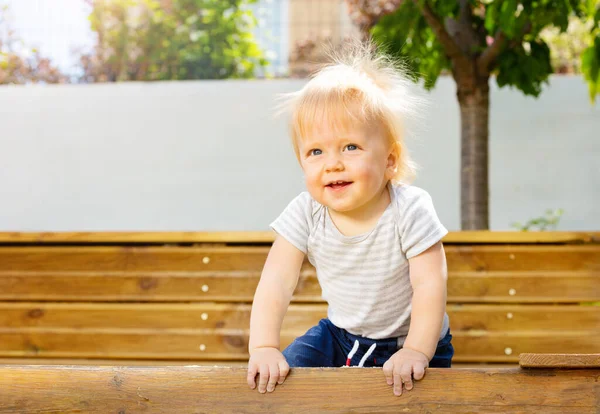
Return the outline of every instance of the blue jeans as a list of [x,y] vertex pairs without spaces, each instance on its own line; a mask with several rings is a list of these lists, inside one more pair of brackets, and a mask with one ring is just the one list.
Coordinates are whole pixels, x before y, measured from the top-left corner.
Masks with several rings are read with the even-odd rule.
[[[282,353],[291,367],[340,367],[346,365],[348,355],[357,339],[359,343],[358,349],[352,358],[350,365],[358,365],[365,354],[372,344],[376,342],[376,347],[364,363],[363,367],[381,367],[394,353],[398,351],[397,338],[375,340],[351,334],[345,330],[337,327],[328,319],[322,319],[318,325],[308,330],[306,334],[294,340]],[[428,367],[450,367],[454,351],[451,341],[452,337],[449,329],[447,334],[438,343],[435,354]]]

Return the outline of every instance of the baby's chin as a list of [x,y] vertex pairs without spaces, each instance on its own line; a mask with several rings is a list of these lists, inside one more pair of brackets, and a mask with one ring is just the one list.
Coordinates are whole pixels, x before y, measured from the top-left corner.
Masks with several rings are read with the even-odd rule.
[[310,187],[308,190],[308,191],[312,198],[320,204],[324,206],[329,208],[330,207],[329,204],[324,198],[321,193],[315,191],[311,191]]
[[326,207],[330,210],[340,213],[346,213],[354,210],[358,207],[351,205],[347,202],[337,202],[329,200],[323,199],[323,197],[312,197],[320,204]]

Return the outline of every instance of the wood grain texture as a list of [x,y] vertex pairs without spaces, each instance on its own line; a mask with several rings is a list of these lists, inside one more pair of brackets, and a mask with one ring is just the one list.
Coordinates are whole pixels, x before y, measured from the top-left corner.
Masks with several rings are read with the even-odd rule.
[[[66,303],[44,302],[0,302],[0,328],[25,329],[29,328],[46,329],[58,328],[113,329],[117,330],[140,329],[160,331],[169,330],[244,330],[249,327],[251,304],[203,303]],[[453,333],[467,332],[473,335],[489,332],[516,331],[548,331],[550,335],[566,331],[586,331],[600,333],[600,306],[556,305],[469,305],[449,304],[447,308]],[[327,304],[291,304],[288,309],[282,327],[284,331],[304,332],[327,316]]]
[[[272,243],[274,239],[274,233],[266,231],[262,232],[257,232],[0,232],[0,243],[79,243],[83,244],[104,243],[152,243],[156,244],[171,243]],[[482,231],[461,231],[459,232],[450,232],[444,239],[444,243],[461,243],[465,244],[496,243],[600,243],[600,232],[552,232]]]
[[[123,367],[126,366],[143,366],[147,367],[162,366],[188,366],[192,365],[197,366],[240,368],[247,368],[248,360],[175,360],[153,359],[97,359],[75,358],[0,358],[0,366],[5,365],[19,365],[52,366],[58,365],[113,366]],[[456,367],[499,368],[519,368],[519,363],[512,363],[508,364],[491,365],[487,364],[482,365],[478,364],[459,365]]]
[[342,368],[332,369],[293,369],[284,384],[278,387],[274,393],[262,394],[247,387],[245,368],[193,367],[97,367],[75,366],[0,366],[0,413],[34,413],[51,412],[122,413],[146,411],[161,413],[233,412],[240,413],[273,412],[393,412],[480,413],[596,413],[600,403],[600,370],[446,369],[429,369],[424,380],[417,383],[413,390],[397,398],[386,383],[381,369]]
[[[168,271],[172,272],[225,271],[261,271],[269,250],[268,246],[220,247],[176,246],[30,246],[13,247],[0,247],[0,271],[62,271],[151,272]],[[492,245],[472,246],[450,245],[445,248],[448,264],[448,270],[453,272],[527,271],[570,272],[577,271],[597,273],[600,269],[600,244],[595,245]],[[312,267],[306,262],[308,269]]]
[[[136,272],[26,272],[0,271],[0,300],[39,301],[69,301],[188,302],[208,301],[223,302],[251,302],[260,277],[259,272]],[[480,274],[455,272],[448,276],[448,303],[572,303],[600,301],[600,277],[593,275],[534,273],[491,272]],[[302,302],[323,303],[320,286],[314,272],[308,271],[301,274],[292,302]]]
[[[0,232],[0,243],[73,244],[101,244],[105,243],[118,244],[151,244],[204,243],[269,244],[274,241],[274,233],[267,231],[230,232],[225,231],[221,232]],[[579,237],[585,239],[594,235],[582,233],[576,236],[577,233],[565,234],[567,238]]]
[[[162,331],[138,329],[134,330],[54,328],[50,330],[29,329],[0,329],[0,357],[78,358],[211,360],[247,360],[248,332],[235,330],[187,331],[182,330]],[[592,335],[592,330],[566,332],[554,335],[546,332],[504,332],[473,335],[461,332],[453,333],[453,345],[455,349],[454,362],[517,362],[519,353],[562,353],[566,352],[587,353],[600,349],[600,337]],[[281,346],[286,348],[298,335],[298,331],[283,331],[281,335]]]
[[600,354],[549,354],[525,353],[520,355],[519,364],[521,367],[532,368],[600,368]]
[[[228,361],[239,364],[246,360],[250,306],[270,244],[270,236],[257,234],[211,233],[73,233],[69,234],[43,234],[38,241],[20,235],[0,247],[0,299],[8,302],[0,302],[0,357],[11,360],[140,361],[198,361],[209,364]],[[600,302],[600,233],[527,233],[460,232],[445,238],[449,272],[448,299],[456,363],[517,363],[521,353],[591,353],[600,349],[600,306],[579,306],[579,302]],[[326,314],[314,268],[306,261],[282,331],[282,346],[286,345]]]
[[[73,358],[0,358],[0,365],[76,365],[99,366],[184,366],[194,365],[197,366],[222,367],[236,367],[247,368],[247,360],[175,360],[153,359],[138,360],[134,359],[87,359],[83,358],[79,359]],[[495,369],[500,368],[519,368],[518,362],[503,363],[459,362],[453,362],[452,367],[457,368]]]
[[[260,271],[212,271],[184,272],[168,271],[158,272],[148,271],[144,272],[130,271],[124,272],[94,271],[0,271],[0,300],[37,301],[65,301],[194,302],[203,301],[251,303],[260,277]],[[544,272],[450,272],[448,282],[448,303],[575,303],[600,301],[600,276],[592,273]],[[323,303],[320,286],[313,270],[307,269],[300,276],[292,301],[301,302]]]
[[[244,360],[248,358],[247,350],[251,304],[219,304],[215,303],[165,304],[0,302],[0,357],[163,359],[220,360]],[[535,352],[570,352],[589,353],[600,348],[600,307],[593,306],[463,305],[448,305],[456,362],[516,362],[520,353]],[[295,338],[302,335],[326,315],[326,305],[292,304],[288,310],[281,330],[282,346],[286,346]]]
[[[269,247],[159,247],[155,246],[83,247],[0,247],[0,300],[161,301],[200,301],[251,302]],[[575,245],[563,246],[545,245],[541,246],[448,246],[446,250],[449,271],[448,296],[450,302],[500,302],[523,303],[589,302],[600,301],[600,245]],[[304,302],[321,302],[320,290],[314,269],[306,260],[302,269],[294,300]]]

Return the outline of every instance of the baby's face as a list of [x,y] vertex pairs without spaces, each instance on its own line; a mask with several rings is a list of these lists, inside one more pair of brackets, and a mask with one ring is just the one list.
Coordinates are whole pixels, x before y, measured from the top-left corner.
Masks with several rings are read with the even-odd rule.
[[300,160],[305,176],[307,189],[313,198],[320,203],[337,212],[348,213],[365,206],[379,196],[393,173],[396,158],[390,154],[390,145],[380,128],[359,125],[342,132],[332,130],[326,126],[315,128],[309,136],[305,137],[299,142]]

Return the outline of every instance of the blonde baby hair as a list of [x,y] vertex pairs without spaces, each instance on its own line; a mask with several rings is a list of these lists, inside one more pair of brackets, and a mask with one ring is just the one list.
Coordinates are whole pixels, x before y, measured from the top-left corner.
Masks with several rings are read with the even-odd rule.
[[415,93],[413,84],[399,63],[383,53],[378,52],[374,43],[370,41],[363,42],[356,40],[347,43],[342,50],[328,53],[329,59],[311,78],[309,82],[299,91],[281,96],[282,102],[280,108],[290,113],[290,131],[293,147],[297,157],[300,161],[299,143],[302,138],[309,136],[316,127],[325,125],[335,131],[346,131],[358,122],[381,126],[397,156],[398,164],[392,181],[399,183],[409,183],[415,178],[416,166],[410,156],[405,143],[405,119],[410,116],[418,116],[420,107],[426,102]]

